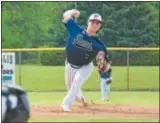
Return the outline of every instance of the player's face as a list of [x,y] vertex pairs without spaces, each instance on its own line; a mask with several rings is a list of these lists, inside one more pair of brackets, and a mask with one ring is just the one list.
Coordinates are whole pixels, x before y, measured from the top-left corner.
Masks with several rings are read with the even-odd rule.
[[92,32],[96,33],[100,28],[101,26],[101,22],[97,20],[92,20],[88,22],[88,29]]

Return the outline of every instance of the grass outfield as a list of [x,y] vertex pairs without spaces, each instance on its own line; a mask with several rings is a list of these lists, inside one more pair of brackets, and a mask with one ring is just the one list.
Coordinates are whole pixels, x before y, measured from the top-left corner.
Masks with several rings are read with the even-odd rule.
[[[111,101],[108,103],[115,104],[133,104],[142,105],[155,106],[159,106],[159,92],[112,92],[111,90]],[[29,92],[28,95],[31,102],[31,104],[51,104],[60,105],[62,101],[62,100],[66,93],[64,92]],[[104,104],[104,103],[100,98],[100,92],[84,92],[84,96],[89,100],[93,100],[94,102],[99,104],[100,103]],[[45,96],[45,100],[44,98]]]
[[[159,106],[159,92],[111,92],[111,101],[108,103],[113,104],[133,104],[149,106]],[[110,117],[104,118],[88,118],[82,119],[84,118],[79,118],[73,117],[75,118],[47,118],[30,119],[29,122],[158,122],[158,120],[156,119],[144,119],[137,118],[139,119],[129,118],[108,118]],[[37,104],[43,105],[49,104],[58,105],[60,106],[62,100],[65,95],[65,92],[48,92],[42,93],[34,92],[29,92],[28,95],[30,102],[32,105]],[[104,104],[104,102],[100,100],[100,92],[84,92],[84,96],[88,99],[90,100],[94,100],[95,103]],[[45,100],[44,98],[45,96]]]
[[[22,74],[21,77],[22,83],[22,87],[26,89],[26,90],[35,91],[33,90],[40,91],[44,91],[61,90],[65,90],[64,77],[64,67],[60,66],[40,66],[26,65],[22,65],[21,70]],[[130,89],[159,89],[159,67],[146,67],[142,67],[138,66],[140,67],[130,67]],[[122,90],[127,89],[127,67],[114,67],[113,65],[113,77],[112,90]],[[95,67],[94,71],[91,76],[85,84],[84,83],[83,89],[88,90],[97,90],[99,89],[99,85],[97,82],[97,72]],[[16,81],[19,85],[19,68],[20,67],[16,66]]]
[[60,118],[54,118],[52,119],[31,119],[27,122],[159,122],[159,120],[151,119],[140,119],[126,118],[127,119],[122,118],[118,119],[120,118],[113,118],[115,119],[111,118],[88,118],[90,119],[82,118],[62,118],[64,119]]

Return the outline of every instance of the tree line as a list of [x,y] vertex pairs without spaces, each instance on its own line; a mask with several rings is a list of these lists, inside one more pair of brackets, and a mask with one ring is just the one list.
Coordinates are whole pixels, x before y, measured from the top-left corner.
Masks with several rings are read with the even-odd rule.
[[97,13],[101,14],[103,19],[102,28],[98,34],[101,40],[104,41],[107,46],[112,47],[155,47],[159,46],[159,2],[112,2],[111,1],[107,2],[60,2],[17,2],[3,1],[1,5],[2,15],[2,48],[20,48],[53,47],[64,47],[66,42],[67,34],[66,30],[62,21],[62,16],[65,11],[76,7],[81,13],[80,17],[76,21],[85,28],[86,28],[89,15],[93,13]]

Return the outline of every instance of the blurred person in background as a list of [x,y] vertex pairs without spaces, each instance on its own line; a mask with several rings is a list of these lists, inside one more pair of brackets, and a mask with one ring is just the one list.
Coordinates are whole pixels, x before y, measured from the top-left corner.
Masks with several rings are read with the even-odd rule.
[[2,113],[2,123],[5,122],[27,122],[30,116],[30,108],[28,99],[27,94],[25,91],[25,90],[18,86],[12,85],[2,85],[2,91],[1,89],[2,95],[2,106],[1,104],[2,111],[1,109]]

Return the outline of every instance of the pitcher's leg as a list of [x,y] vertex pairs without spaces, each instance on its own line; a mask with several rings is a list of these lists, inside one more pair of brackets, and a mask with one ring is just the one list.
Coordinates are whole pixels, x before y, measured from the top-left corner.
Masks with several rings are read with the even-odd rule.
[[[83,104],[83,106],[87,106],[88,104],[84,96],[83,95],[81,87],[80,89],[76,97],[76,98],[79,102]],[[84,81],[86,82],[87,80],[91,75],[93,71],[94,66],[92,61],[88,66],[88,70],[89,72],[87,76],[86,76]]]
[[73,80],[76,70],[71,67],[69,63],[66,63],[65,68],[65,82],[67,90],[68,91],[69,90],[73,81]]
[[91,76],[92,69],[93,71],[93,67],[92,65],[94,64],[90,64],[88,65],[87,65],[77,70],[76,74],[75,75],[73,82],[70,89],[69,90],[62,103],[62,107],[65,107],[70,108],[71,104],[73,103],[75,99],[78,94],[78,93],[81,88],[81,87],[84,83],[87,77],[88,78],[90,74]]
[[70,75],[69,68],[69,66],[66,62],[65,67],[65,83],[67,91],[68,91],[70,82],[70,79],[68,75]]
[[[77,70],[77,69],[72,68],[69,63],[67,64],[66,62],[65,71],[65,82],[67,90],[67,92],[68,92],[70,88],[73,81],[73,79]],[[81,102],[82,93],[81,89],[80,89],[76,97],[76,101]]]
[[62,106],[64,110],[68,109],[66,110],[70,109],[70,107],[74,101],[82,84],[84,80],[85,79],[81,77],[78,71],[77,72],[76,74],[73,82],[70,89],[69,90],[62,103]]
[[88,104],[85,98],[82,93],[82,92],[81,88],[78,92],[77,97],[76,95],[76,100],[78,103],[82,103],[83,106],[87,106]]
[[[80,90],[79,89],[78,93],[76,97],[76,100],[80,103],[82,103],[85,107],[87,105],[85,97],[83,95],[81,87]],[[88,66],[88,70],[89,72],[87,76],[86,76],[84,81],[88,81],[87,80],[91,75],[93,71],[94,65],[93,67],[93,62],[91,62]]]
[[81,88],[78,92],[77,96],[76,97],[76,102],[77,100],[80,104],[81,100],[81,99],[83,95],[82,96],[82,92]]

